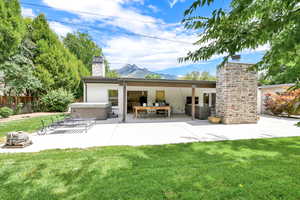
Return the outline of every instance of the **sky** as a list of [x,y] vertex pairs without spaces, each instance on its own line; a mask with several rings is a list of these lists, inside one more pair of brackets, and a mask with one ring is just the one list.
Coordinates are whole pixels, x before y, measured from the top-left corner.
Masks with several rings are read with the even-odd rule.
[[[45,14],[49,22],[51,27],[60,37],[64,37],[67,33],[79,31],[90,34],[95,42],[102,48],[105,56],[109,62],[112,69],[117,69],[122,67],[127,64],[135,64],[142,68],[146,68],[152,71],[171,74],[180,76],[192,71],[207,71],[215,75],[217,65],[222,61],[222,55],[215,55],[209,60],[196,63],[178,63],[178,58],[183,57],[189,52],[197,49],[193,42],[197,41],[198,36],[197,33],[190,30],[186,30],[180,22],[183,18],[183,13],[193,2],[193,0],[21,0],[22,11],[22,15],[26,17],[34,17],[41,13]],[[259,61],[268,47],[264,46],[254,50],[247,50],[241,53],[242,57],[241,62],[254,63]],[[204,16],[210,16],[212,11],[217,8],[221,8],[229,9],[230,0],[217,0],[211,6],[202,8],[197,11],[197,14]]]

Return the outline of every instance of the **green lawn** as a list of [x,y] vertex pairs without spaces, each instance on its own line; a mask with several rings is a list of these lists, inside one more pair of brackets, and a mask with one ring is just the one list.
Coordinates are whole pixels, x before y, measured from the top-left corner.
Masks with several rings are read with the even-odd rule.
[[39,117],[29,118],[28,119],[16,120],[8,122],[1,122],[0,125],[0,142],[4,140],[3,139],[6,134],[6,133],[14,131],[23,131],[30,132],[30,133],[38,130],[42,128],[41,120],[45,120],[46,124],[50,124],[52,122],[51,119],[52,117],[55,121],[57,119],[57,115],[58,116],[58,119],[62,119],[67,115],[63,114],[58,114],[56,115],[43,116]]
[[171,200],[182,199],[191,200],[212,199],[256,200],[265,199],[300,200],[300,137],[279,139],[267,139],[236,141],[197,143],[156,146],[132,147],[115,147],[93,148],[83,150],[77,149],[44,151],[39,153],[17,154],[0,154],[0,199],[23,199],[27,200],[60,199],[68,200],[72,199],[81,200],[97,199],[102,200],[122,200],[167,199]]

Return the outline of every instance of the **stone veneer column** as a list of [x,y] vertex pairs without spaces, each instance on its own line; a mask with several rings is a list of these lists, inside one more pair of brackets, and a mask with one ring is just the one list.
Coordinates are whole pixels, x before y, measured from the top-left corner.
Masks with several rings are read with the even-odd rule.
[[224,124],[257,123],[257,73],[253,71],[249,71],[248,69],[252,64],[234,63],[226,63],[225,66],[221,67],[217,70],[216,99],[216,112],[217,116],[221,117]]

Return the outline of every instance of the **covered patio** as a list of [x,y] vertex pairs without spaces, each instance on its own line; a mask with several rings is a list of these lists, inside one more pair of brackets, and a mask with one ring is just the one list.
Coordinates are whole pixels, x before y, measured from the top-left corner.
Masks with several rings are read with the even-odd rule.
[[[145,113],[149,112],[156,113],[157,110],[166,110],[167,121],[172,120],[178,120],[179,118],[190,119],[200,118],[201,113],[200,109],[205,106],[207,110],[215,106],[216,98],[216,81],[203,81],[183,80],[145,79],[123,78],[119,78],[113,79],[93,76],[84,78],[85,89],[84,96],[84,102],[109,102],[112,106],[112,112],[117,115],[120,121],[125,122],[134,120],[155,120],[156,117],[147,115],[144,117],[140,117],[140,113]],[[144,99],[144,103],[140,100],[142,96]],[[162,120],[162,116],[158,118]]]

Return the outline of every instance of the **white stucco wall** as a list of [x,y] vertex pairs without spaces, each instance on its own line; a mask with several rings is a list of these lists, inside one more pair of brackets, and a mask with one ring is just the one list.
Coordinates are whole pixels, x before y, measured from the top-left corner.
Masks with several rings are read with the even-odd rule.
[[108,90],[118,90],[118,98],[119,106],[115,107],[113,107],[113,110],[120,114],[122,113],[122,103],[119,103],[123,101],[123,87],[117,84],[106,84],[92,83],[88,83],[86,87],[86,98],[87,102],[101,102],[108,103]]
[[[172,113],[184,113],[186,97],[192,95],[192,88],[184,88],[162,87],[148,87],[128,86],[126,91],[147,91],[148,95],[148,104],[152,106],[155,101],[156,93],[157,90],[164,90],[165,94],[166,102],[170,104],[172,108]],[[87,102],[108,102],[108,90],[113,89],[117,89],[118,91],[119,107],[114,109],[118,109],[121,116],[122,112],[123,92],[123,87],[116,84],[89,83],[87,86]],[[199,98],[199,103],[202,107],[203,103],[203,93],[215,93],[217,89],[213,88],[196,88],[196,94]]]

